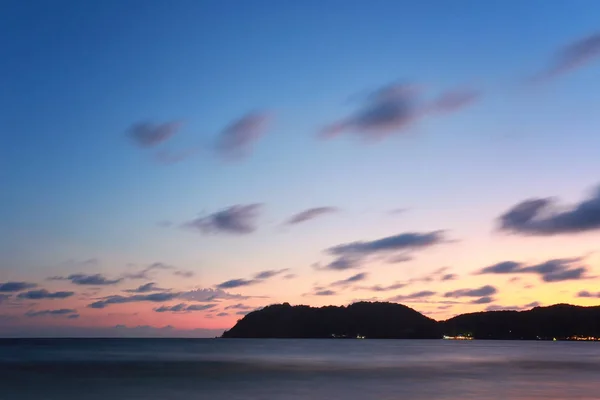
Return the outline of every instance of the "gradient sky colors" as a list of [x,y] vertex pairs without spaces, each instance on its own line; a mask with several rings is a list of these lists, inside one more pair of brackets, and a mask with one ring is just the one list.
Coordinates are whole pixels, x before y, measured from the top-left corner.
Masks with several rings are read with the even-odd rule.
[[0,113],[0,336],[215,336],[249,311],[271,303],[346,304],[359,299],[399,301],[437,319],[477,310],[526,307],[564,302],[585,305],[599,304],[600,162],[600,3],[593,1],[372,1],[310,0],[298,2],[258,1],[8,1],[1,2],[0,41],[2,45]]

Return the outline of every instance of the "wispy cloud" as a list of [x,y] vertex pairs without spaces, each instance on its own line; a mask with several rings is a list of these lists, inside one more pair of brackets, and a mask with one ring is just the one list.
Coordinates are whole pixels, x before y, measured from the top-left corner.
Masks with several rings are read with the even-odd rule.
[[554,200],[547,198],[530,199],[517,204],[499,217],[499,228],[504,231],[527,235],[551,235],[581,233],[600,229],[600,188],[598,188],[591,197],[566,209],[560,210],[556,209]]
[[522,264],[517,262],[511,261],[504,261],[484,268],[477,273],[482,274],[503,274],[514,273],[519,272],[522,267]]
[[371,241],[359,241],[338,245],[327,249],[327,252],[334,255],[368,255],[381,252],[390,252],[410,250],[432,246],[443,242],[443,231],[435,231],[426,233],[404,233]]
[[484,297],[494,295],[499,291],[493,286],[489,285],[486,285],[481,287],[473,289],[460,289],[448,292],[444,294],[444,297],[449,298],[472,297]]
[[479,99],[481,92],[470,89],[456,89],[443,93],[429,105],[431,110],[444,113],[445,112],[455,112],[470,105]]
[[153,272],[163,270],[175,270],[175,267],[161,262],[154,262],[141,270],[134,272],[125,273],[122,277],[129,279],[136,279],[145,280],[152,279]]
[[126,133],[134,143],[140,147],[145,148],[153,147],[167,140],[177,133],[181,126],[181,122],[173,121],[168,123],[157,124],[149,122],[142,122],[134,124],[128,129]]
[[64,299],[72,296],[76,293],[70,291],[66,291],[50,292],[44,289],[40,289],[42,290],[37,290],[20,293],[17,297],[21,299],[39,300],[42,299]]
[[24,314],[28,317],[54,316],[67,316],[71,314],[75,314],[78,312],[74,309],[56,309],[54,310],[28,311],[28,312]]
[[228,292],[221,289],[207,288],[202,289],[196,289],[186,292],[180,293],[182,294],[178,297],[184,300],[202,302],[211,302],[221,300],[244,300],[254,298],[267,298],[263,296],[246,296],[237,294],[233,294]]
[[431,272],[419,277],[412,278],[406,282],[409,284],[424,282],[431,282],[440,281],[440,282],[453,280],[457,278],[457,275],[452,273],[448,273],[450,267],[441,267]]
[[321,136],[325,138],[334,137],[346,132],[355,133],[366,139],[373,140],[381,139],[392,134],[405,131],[416,122],[427,117],[430,117],[440,112],[454,112],[471,104],[479,97],[479,93],[472,90],[454,90],[450,92],[441,94],[436,100],[423,100],[423,91],[414,85],[404,84],[391,84],[373,92],[366,97],[360,107],[348,116],[328,126],[321,132]]
[[331,262],[323,266],[316,264],[316,269],[337,270],[345,270],[361,267],[365,258],[371,256],[391,256],[404,255],[409,252],[430,247],[445,242],[444,234],[443,230],[424,233],[410,232],[382,238],[370,241],[359,241],[337,245],[324,250],[327,254],[338,257]]
[[565,258],[563,259],[552,259],[539,264],[529,265],[513,261],[505,261],[484,268],[477,272],[477,274],[538,274],[544,282],[557,282],[571,280],[587,279],[589,270],[587,266],[581,264],[582,258]]
[[85,274],[72,274],[66,277],[59,276],[48,278],[51,280],[67,280],[71,281],[71,283],[79,285],[92,285],[97,286],[114,285],[120,283],[124,278],[119,278],[111,279],[107,278],[101,274],[93,274],[89,275]]
[[175,299],[179,297],[181,293],[162,292],[160,293],[153,293],[144,295],[140,294],[129,296],[123,296],[117,295],[109,296],[105,297],[98,301],[91,303],[87,307],[91,308],[100,309],[104,308],[110,305],[119,304],[129,303],[134,302],[162,302],[169,301]]
[[269,114],[262,112],[254,112],[248,114],[233,122],[220,133],[217,143],[216,148],[219,153],[228,159],[239,159],[246,156],[251,152],[254,145],[267,131],[271,117]]
[[332,296],[337,294],[335,291],[327,289],[322,289],[324,290],[318,290],[312,293],[312,295],[317,296]]
[[345,287],[354,283],[363,281],[367,279],[369,274],[365,273],[359,273],[345,279],[336,281],[330,284],[331,287]]
[[324,206],[322,207],[318,207],[307,209],[296,214],[290,217],[286,222],[287,225],[294,225],[314,219],[328,214],[334,213],[340,211],[335,207]]
[[268,270],[262,271],[254,275],[254,277],[250,279],[239,278],[237,279],[232,279],[221,283],[215,286],[218,289],[229,289],[238,287],[247,286],[258,284],[263,282],[266,280],[289,271],[289,269],[285,269],[275,270]]
[[458,277],[456,274],[452,273],[448,273],[443,275],[440,280],[442,281],[446,281],[453,280],[457,279]]
[[544,263],[536,265],[525,267],[521,270],[524,274],[529,272],[539,274],[545,282],[557,282],[569,280],[577,280],[585,278],[585,275],[587,271],[587,267],[583,266],[578,266],[579,259],[558,259],[554,260],[550,260]]
[[240,287],[253,285],[261,282],[261,280],[255,279],[247,279],[239,278],[237,279],[233,279],[225,281],[215,286],[216,288],[221,289],[228,289]]
[[172,306],[162,306],[154,309],[154,311],[159,312],[184,312],[199,311],[203,311],[208,310],[214,308],[217,304],[207,304],[197,305],[199,304],[190,305],[183,303]]
[[268,279],[286,272],[289,271],[289,268],[283,268],[285,269],[273,270],[268,270],[262,271],[256,274],[255,274],[254,278],[259,280],[263,280]]
[[255,308],[255,307],[250,306],[239,303],[237,304],[231,305],[224,308],[226,310],[251,310]]
[[195,274],[193,271],[185,270],[177,270],[173,272],[173,275],[178,276],[184,278],[190,278],[195,276]]
[[600,298],[600,292],[593,292],[585,291],[586,290],[578,292],[577,297],[584,298]]
[[403,301],[407,301],[426,298],[431,297],[437,294],[436,292],[427,290],[422,291],[414,292],[413,293],[406,295],[398,295],[390,298],[386,301],[396,302]]
[[185,227],[205,233],[217,233],[235,234],[239,235],[253,233],[257,228],[257,219],[263,204],[256,203],[245,205],[235,205],[209,215],[197,218],[184,224]]
[[600,33],[596,33],[580,38],[560,48],[554,56],[547,68],[536,76],[534,80],[538,81],[559,76],[585,66],[600,58]]
[[390,285],[357,286],[354,290],[364,290],[376,292],[381,292],[397,290],[411,285],[421,283],[440,282],[452,280],[456,279],[456,275],[452,273],[448,273],[449,267],[442,267],[424,275],[412,278],[402,282],[396,282]]
[[365,286],[361,286],[357,287],[357,289],[378,292],[392,291],[406,287],[409,284],[407,283],[402,282],[398,282],[390,285],[381,285]]
[[202,311],[206,310],[211,309],[217,305],[215,304],[205,304],[201,305],[197,304],[187,305],[186,311]]
[[334,270],[341,271],[360,268],[362,264],[363,259],[361,257],[353,256],[339,256],[328,263],[324,265],[317,263],[313,264],[313,267],[317,270]]
[[189,278],[194,276],[194,272],[185,270],[179,269],[172,265],[166,264],[162,262],[155,262],[136,272],[130,272],[123,274],[123,278],[130,279],[149,280],[153,278],[157,272],[162,271],[171,271],[172,275],[182,277]]
[[473,304],[488,304],[493,302],[495,300],[491,297],[489,296],[485,296],[471,301],[470,303]]
[[409,255],[405,254],[398,254],[400,255],[395,255],[386,259],[386,262],[390,264],[396,264],[409,262],[413,260],[413,257]]
[[0,283],[0,292],[18,292],[32,288],[35,288],[37,285],[33,283],[23,282],[18,282],[12,281],[14,282],[8,282]]
[[124,290],[124,292],[133,293],[141,293],[156,292],[160,292],[169,291],[169,289],[166,289],[155,286],[157,285],[153,282],[152,282],[145,284],[138,287],[134,289],[130,289]]

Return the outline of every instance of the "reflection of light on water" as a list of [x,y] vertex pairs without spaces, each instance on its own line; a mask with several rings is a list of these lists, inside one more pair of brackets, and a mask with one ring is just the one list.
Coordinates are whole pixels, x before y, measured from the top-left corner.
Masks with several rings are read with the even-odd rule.
[[[128,393],[139,393],[141,398],[184,400],[203,398],[214,400],[300,399],[321,400],[407,399],[414,400],[563,400],[567,399],[598,400],[598,375],[600,371],[600,347],[579,342],[560,342],[565,339],[557,336],[557,343],[538,342],[476,340],[472,343],[454,342],[450,340],[244,340],[142,341],[135,341],[123,344],[92,341],[86,348],[86,356],[89,362],[73,363],[69,351],[79,351],[81,344],[62,343],[48,344],[48,349],[27,353],[14,353],[14,346],[0,346],[0,358],[15,355],[15,362],[36,363],[45,351],[46,358],[34,368],[14,368],[10,363],[0,362],[0,374],[3,378],[2,399],[27,400],[38,398],[68,398],[73,389],[91,392],[98,398],[125,398]],[[92,363],[109,351],[121,356],[111,355],[110,362]],[[194,354],[199,360],[190,363],[182,354]],[[465,336],[467,332],[447,332],[449,337]],[[157,362],[149,360],[147,356],[151,351],[157,356]],[[348,334],[347,339],[355,339],[363,334]],[[125,397],[115,396],[116,390],[122,390]]]
[[473,337],[469,334],[465,334],[467,335],[463,335],[451,336],[445,335],[444,334],[443,339],[448,340],[473,340]]
[[577,336],[572,336],[567,339],[567,340],[578,341],[600,341],[600,339],[599,337],[589,336],[581,336],[575,335]]
[[[591,336],[573,335],[573,336],[557,338],[555,337],[552,338],[552,341],[600,341],[600,337]],[[472,340],[474,339],[471,334],[460,334],[455,336],[443,335],[443,339],[448,340]],[[539,336],[535,336],[537,340],[549,340],[548,338],[544,338]]]
[[[335,338],[348,339],[354,338],[353,336],[349,336],[344,334],[331,334],[331,338]],[[365,336],[358,334],[357,334],[355,338],[358,339],[366,339],[366,336]]]

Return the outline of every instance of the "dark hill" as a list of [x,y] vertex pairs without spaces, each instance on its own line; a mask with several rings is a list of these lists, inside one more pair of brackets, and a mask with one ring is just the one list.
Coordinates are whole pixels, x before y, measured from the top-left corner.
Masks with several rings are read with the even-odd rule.
[[600,307],[582,307],[563,304],[546,307],[537,307],[527,311],[497,311],[463,314],[442,322],[437,322],[404,305],[395,303],[373,302],[360,302],[347,306],[329,306],[318,308],[306,306],[292,306],[287,303],[269,306],[250,313],[236,323],[234,327],[223,334],[222,338],[321,338],[342,337],[353,338],[360,336],[371,338],[424,339],[470,334],[476,339],[566,339],[573,336],[589,336],[600,337]]
[[459,315],[446,321],[442,322],[445,334],[452,335],[471,333],[474,338],[483,339],[523,339],[527,340],[561,338],[567,338],[573,336],[593,336],[600,337],[600,307],[582,307],[563,304],[558,304],[547,307],[536,307],[527,311],[504,311],[482,312]]
[[345,307],[330,306],[319,308],[315,308],[307,306],[292,306],[287,303],[279,305],[272,305],[260,310],[249,313],[230,330],[223,333],[223,338],[305,338],[356,337],[360,335],[370,338],[440,338],[442,333],[437,322],[404,305],[393,303],[377,303],[359,302]]

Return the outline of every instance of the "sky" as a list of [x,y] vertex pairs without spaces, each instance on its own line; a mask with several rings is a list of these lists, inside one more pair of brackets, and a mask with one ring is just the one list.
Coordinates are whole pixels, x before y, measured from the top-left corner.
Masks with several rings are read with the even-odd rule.
[[587,306],[600,304],[600,131],[600,3],[592,0],[564,1],[374,1],[308,0],[302,2],[187,0],[26,1],[2,0],[0,18],[0,205],[0,336],[217,336],[247,313],[270,304],[346,305],[360,300],[400,302],[440,321],[460,313],[567,303]]

